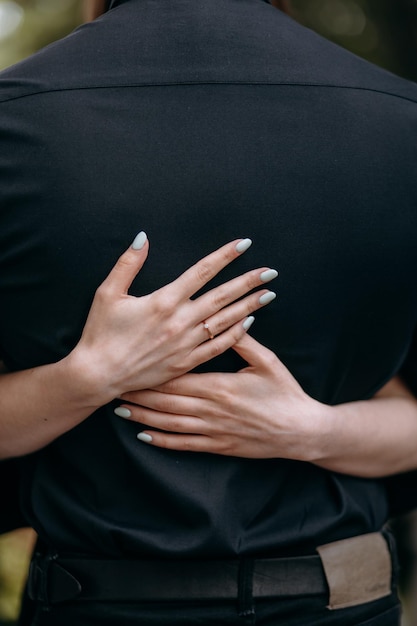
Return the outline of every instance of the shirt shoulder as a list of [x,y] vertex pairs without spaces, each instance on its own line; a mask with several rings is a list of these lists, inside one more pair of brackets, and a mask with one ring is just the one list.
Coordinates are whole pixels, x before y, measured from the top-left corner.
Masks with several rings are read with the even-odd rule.
[[[304,27],[268,4],[261,2],[244,3],[232,11],[228,2],[213,0],[209,10],[202,11],[202,2],[179,4],[165,13],[142,9],[146,3],[126,2],[94,22],[80,27],[67,37],[47,47],[26,60],[0,73],[0,103],[30,96],[59,91],[140,86],[198,84],[240,84],[291,85],[304,88],[317,87],[375,92],[417,103],[417,85],[394,75],[362,59]],[[200,23],[204,28],[195,27]]]

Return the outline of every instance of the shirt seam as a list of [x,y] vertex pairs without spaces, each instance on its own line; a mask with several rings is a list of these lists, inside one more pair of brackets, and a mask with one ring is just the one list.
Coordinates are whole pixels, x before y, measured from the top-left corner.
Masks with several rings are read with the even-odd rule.
[[305,82],[296,83],[292,82],[241,81],[176,81],[174,82],[162,81],[161,82],[125,83],[117,83],[105,85],[98,84],[85,86],[64,87],[38,90],[4,99],[0,99],[0,104],[16,100],[27,97],[70,91],[77,91],[101,89],[131,88],[154,87],[193,86],[194,85],[216,85],[233,86],[237,85],[272,86],[295,87],[316,87],[330,89],[342,89],[356,91],[364,91],[372,93],[377,93],[408,101],[417,104],[417,98],[413,98],[381,89],[366,87],[343,85],[335,85],[323,83]]

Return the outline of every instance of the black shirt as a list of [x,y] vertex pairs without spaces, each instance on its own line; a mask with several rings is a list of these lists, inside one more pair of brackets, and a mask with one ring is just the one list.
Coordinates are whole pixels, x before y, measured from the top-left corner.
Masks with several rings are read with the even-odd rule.
[[[308,393],[327,404],[369,398],[416,353],[411,347],[417,319],[417,87],[370,65],[308,31],[261,0],[117,0],[106,15],[0,75],[0,351],[10,369],[22,369],[61,359],[77,342],[95,289],[139,230],[146,230],[151,242],[150,257],[131,290],[139,296],[165,284],[206,253],[235,237],[253,237],[253,248],[222,274],[222,279],[259,265],[279,268],[279,299],[258,313],[251,333],[280,356]],[[44,449],[23,460],[24,482],[22,498],[25,514],[45,542],[58,550],[114,555],[174,557],[295,554],[312,552],[318,544],[379,529],[388,517],[387,497],[382,482],[336,474],[307,463],[284,460],[252,460],[161,450],[136,441],[138,426],[116,417],[110,404]],[[241,365],[232,351],[206,368],[233,371]]]

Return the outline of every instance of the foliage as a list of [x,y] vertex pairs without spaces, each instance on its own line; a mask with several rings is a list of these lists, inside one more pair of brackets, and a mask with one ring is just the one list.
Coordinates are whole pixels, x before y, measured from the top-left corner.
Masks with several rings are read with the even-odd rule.
[[0,0],[0,68],[3,68],[28,56],[40,48],[66,35],[81,22],[82,14],[80,0]]
[[18,615],[20,603],[20,599],[28,568],[30,555],[33,548],[34,538],[34,533],[28,529],[16,531],[0,537],[0,624],[5,621],[12,621],[16,619]]
[[300,21],[328,38],[371,61],[393,72],[413,80],[417,80],[417,0],[291,0],[295,15]]

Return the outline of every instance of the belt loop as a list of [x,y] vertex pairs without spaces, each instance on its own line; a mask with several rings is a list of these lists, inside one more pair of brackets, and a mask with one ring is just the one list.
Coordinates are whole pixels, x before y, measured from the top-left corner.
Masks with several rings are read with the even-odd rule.
[[238,613],[240,617],[244,617],[254,615],[255,611],[253,597],[253,583],[254,559],[242,558],[239,563],[238,580]]
[[391,595],[392,591],[392,558],[386,541],[380,532],[378,532],[355,536],[317,547],[317,550],[321,558],[329,589],[329,609],[341,609],[376,600]]
[[40,602],[47,606],[49,605],[48,582],[48,573],[51,562],[56,559],[56,556],[50,555],[44,555],[38,552],[34,556],[30,564],[28,579],[28,595],[31,600]]

